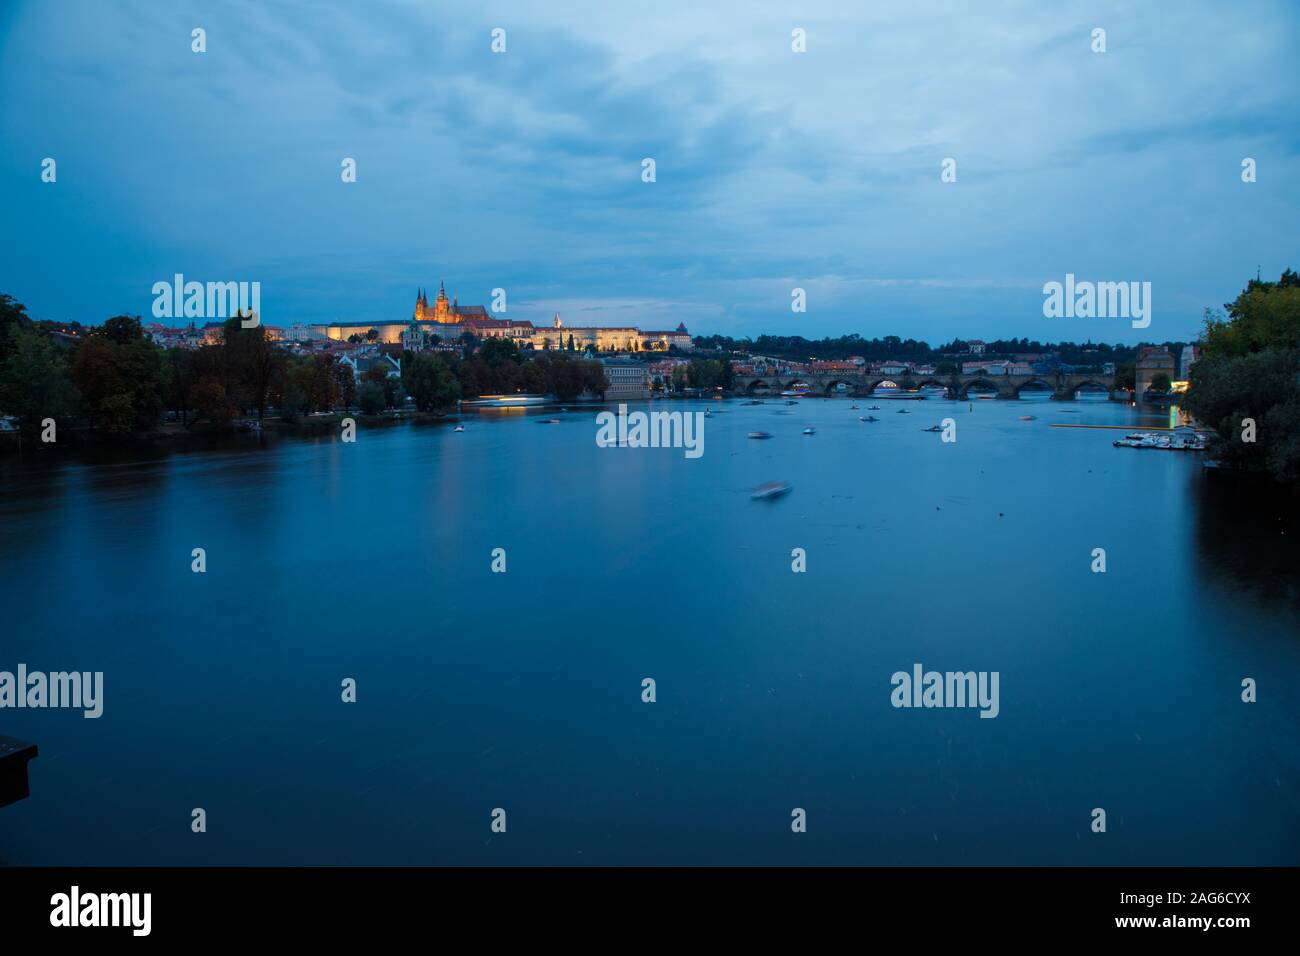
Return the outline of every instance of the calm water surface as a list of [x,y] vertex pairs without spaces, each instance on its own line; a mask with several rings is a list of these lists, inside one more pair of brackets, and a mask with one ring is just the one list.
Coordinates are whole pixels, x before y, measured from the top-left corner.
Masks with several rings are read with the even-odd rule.
[[[1300,864],[1300,602],[1293,533],[1269,510],[1205,482],[1198,455],[1111,448],[1119,432],[1048,428],[1049,423],[1159,424],[1112,403],[998,402],[880,402],[879,423],[862,424],[845,399],[792,405],[727,403],[707,422],[704,457],[688,461],[679,450],[598,449],[593,411],[470,415],[462,434],[440,425],[363,430],[357,442],[246,439],[220,450],[0,463],[0,570],[5,606],[0,669],[104,671],[104,717],[86,721],[78,711],[0,710],[0,732],[38,742],[30,798],[0,811],[0,861],[16,864],[843,863],[850,864]],[[891,675],[920,661],[926,669],[1000,671],[1000,715],[890,707]],[[795,486],[782,501],[751,502],[751,487],[778,478]],[[948,415],[959,423],[955,445],[920,430]],[[1259,681],[1259,703],[1240,702],[1241,678]],[[508,810],[508,833],[488,832],[493,807]],[[1092,807],[1108,810],[1108,833],[1089,832]],[[791,808],[808,810],[808,833],[790,833]],[[491,549],[507,549],[508,573],[490,574]],[[191,808],[207,809],[208,833],[190,833]],[[358,703],[339,702],[342,678],[358,680]],[[1091,549],[1106,548],[1108,573],[1090,573]],[[207,549],[207,574],[190,573],[194,547]],[[658,703],[640,702],[645,676],[658,681]],[[807,574],[790,572],[794,547],[807,549]]]

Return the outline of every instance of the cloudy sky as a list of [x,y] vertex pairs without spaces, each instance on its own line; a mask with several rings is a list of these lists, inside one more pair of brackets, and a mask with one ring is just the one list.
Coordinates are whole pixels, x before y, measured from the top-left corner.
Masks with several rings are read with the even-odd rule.
[[[267,323],[409,318],[417,286],[446,286],[464,304],[487,304],[494,286],[507,289],[508,317],[544,322],[558,310],[569,324],[628,324],[726,334],[894,334],[941,342],[955,336],[1123,341],[1185,339],[1260,266],[1266,277],[1300,264],[1300,6],[1294,3],[868,2],[529,0],[522,2],[140,2],[105,0],[0,2],[0,287],[42,318],[96,322],[121,311],[150,317],[153,284],[182,272],[188,279],[260,281]],[[1042,285],[1069,272],[1084,280],[1152,282],[1153,325],[1139,333],[1124,319],[1044,319]],[[807,313],[791,313],[791,288],[807,289]],[[1257,160],[1258,182],[1241,182],[1242,158]],[[57,160],[57,183],[41,183],[43,158]],[[343,158],[356,158],[357,183],[340,181]],[[944,158],[957,160],[957,183],[940,182]],[[207,30],[207,53],[191,52],[193,28]],[[806,29],[807,53],[791,52],[792,29]],[[641,182],[642,158],[655,158],[657,182]],[[494,27],[506,30],[506,53],[490,52]],[[1091,32],[1105,28],[1107,53],[1092,53]]]

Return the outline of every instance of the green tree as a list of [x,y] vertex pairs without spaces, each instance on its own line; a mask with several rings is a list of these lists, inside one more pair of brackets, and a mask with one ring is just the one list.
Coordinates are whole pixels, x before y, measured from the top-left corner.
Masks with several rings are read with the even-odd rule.
[[413,356],[403,371],[402,383],[405,390],[412,398],[420,411],[430,411],[451,406],[460,396],[460,384],[445,360],[438,356],[421,353]]
[[161,382],[162,392],[166,408],[176,413],[182,424],[188,426],[190,411],[194,408],[192,394],[197,378],[195,354],[192,350],[177,348],[166,350],[163,360]]
[[1159,372],[1152,377],[1150,388],[1155,391],[1166,392],[1170,389],[1172,382],[1168,374],[1163,372]]
[[6,294],[0,294],[0,366],[5,360],[14,346],[13,336],[19,331],[30,328],[32,324],[31,319],[27,316],[25,306]]
[[8,333],[7,356],[0,366],[0,408],[17,418],[20,429],[27,434],[36,434],[47,417],[53,419],[60,428],[71,424],[77,412],[79,397],[69,377],[64,351],[53,343],[47,335],[27,327],[17,326]]
[[83,399],[83,409],[91,425],[114,434],[122,434],[136,428],[149,428],[156,424],[163,406],[161,395],[162,367],[159,350],[142,335],[138,318],[119,316],[108,320],[102,328],[86,337],[79,345],[71,363],[71,376]]
[[492,369],[500,368],[507,361],[518,363],[520,359],[519,349],[514,341],[507,338],[494,337],[486,339],[478,349],[477,354]]
[[[1190,412],[1217,432],[1216,451],[1222,461],[1243,469],[1266,473],[1300,491],[1300,278],[1288,268],[1277,283],[1251,280],[1235,301],[1226,305],[1230,319],[1207,312],[1202,359],[1191,368],[1189,388],[1182,403]],[[1254,422],[1254,441],[1247,441],[1247,418]]]
[[385,406],[394,409],[398,409],[405,403],[405,395],[402,385],[402,377],[395,375],[386,375],[383,381],[380,385],[384,394]]
[[357,390],[358,403],[363,414],[370,415],[379,415],[386,406],[386,397],[382,386],[374,381],[364,381]]

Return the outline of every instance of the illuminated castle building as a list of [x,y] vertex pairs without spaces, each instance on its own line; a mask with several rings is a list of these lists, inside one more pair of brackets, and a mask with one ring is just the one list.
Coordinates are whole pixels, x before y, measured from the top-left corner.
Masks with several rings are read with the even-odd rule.
[[409,320],[389,322],[341,322],[311,327],[331,340],[346,341],[354,336],[417,349],[434,335],[442,342],[456,342],[467,332],[478,338],[511,338],[520,346],[542,350],[603,351],[667,351],[671,346],[687,350],[694,344],[683,323],[672,331],[644,331],[632,326],[614,327],[572,327],[564,325],[559,315],[555,314],[551,327],[537,328],[531,322],[493,318],[484,306],[460,306],[456,298],[448,299],[442,283],[432,305],[423,289],[417,292],[414,314]]

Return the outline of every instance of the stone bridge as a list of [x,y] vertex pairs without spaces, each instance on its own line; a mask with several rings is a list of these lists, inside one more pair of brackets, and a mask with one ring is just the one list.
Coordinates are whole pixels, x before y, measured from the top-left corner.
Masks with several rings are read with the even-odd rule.
[[809,395],[830,396],[842,394],[837,387],[844,383],[848,394],[858,397],[867,397],[878,387],[891,384],[903,389],[917,389],[925,387],[945,388],[950,399],[965,400],[973,387],[994,391],[999,399],[1018,399],[1022,390],[1032,386],[1036,390],[1050,390],[1055,400],[1072,400],[1078,390],[1085,388],[1105,391],[1109,397],[1115,387],[1115,376],[1087,373],[1012,375],[961,374],[935,375],[897,375],[837,373],[818,373],[805,375],[738,375],[733,385],[733,393],[743,395],[775,395],[799,385],[807,385]]

